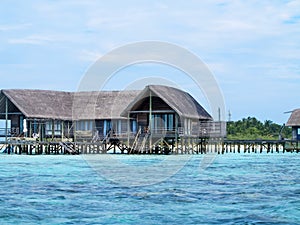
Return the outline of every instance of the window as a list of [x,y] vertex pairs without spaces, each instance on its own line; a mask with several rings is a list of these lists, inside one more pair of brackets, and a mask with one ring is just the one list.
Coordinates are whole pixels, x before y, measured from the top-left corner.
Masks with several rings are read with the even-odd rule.
[[103,128],[103,134],[106,135],[107,135],[108,131],[111,130],[111,125],[112,127],[111,120],[104,120],[103,125],[104,123]]
[[[46,129],[45,127],[46,133],[46,135],[50,135],[49,136],[53,134],[56,136],[61,135],[62,130],[62,126],[61,121],[47,121],[46,124]],[[54,132],[54,133],[51,132],[55,131]],[[53,126],[54,123],[54,128]]]
[[184,121],[184,130],[185,134],[190,135],[191,133],[191,119],[185,118]]
[[174,114],[156,114],[152,115],[152,120],[151,127],[152,131],[156,132],[161,131],[170,131],[174,130]]
[[137,131],[137,121],[135,120],[131,120],[131,131],[134,133],[138,132]]
[[174,130],[174,114],[168,114],[168,130]]
[[77,121],[76,124],[76,130],[83,131],[93,130],[93,121],[89,120],[85,121]]
[[122,120],[121,123],[121,134],[122,134],[126,133],[128,129],[127,122],[126,120]]

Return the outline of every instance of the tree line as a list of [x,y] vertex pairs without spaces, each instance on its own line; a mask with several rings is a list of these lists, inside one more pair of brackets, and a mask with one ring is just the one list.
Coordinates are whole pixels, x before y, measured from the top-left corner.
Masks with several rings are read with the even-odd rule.
[[283,125],[280,125],[275,123],[270,120],[266,120],[263,122],[260,121],[254,117],[247,117],[249,118],[244,118],[240,120],[227,122],[227,138],[229,139],[250,140],[261,139],[272,140],[276,140],[286,138],[290,139],[292,136],[292,129]]

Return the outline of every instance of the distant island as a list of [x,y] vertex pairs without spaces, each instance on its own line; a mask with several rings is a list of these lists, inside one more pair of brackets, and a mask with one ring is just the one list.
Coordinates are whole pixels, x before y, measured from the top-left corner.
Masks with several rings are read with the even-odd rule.
[[292,129],[289,127],[284,127],[281,125],[275,123],[270,120],[265,120],[263,123],[254,117],[249,117],[236,121],[231,121],[227,122],[227,139],[236,140],[254,140],[258,139],[271,140],[278,140],[279,138],[290,139],[292,138]]

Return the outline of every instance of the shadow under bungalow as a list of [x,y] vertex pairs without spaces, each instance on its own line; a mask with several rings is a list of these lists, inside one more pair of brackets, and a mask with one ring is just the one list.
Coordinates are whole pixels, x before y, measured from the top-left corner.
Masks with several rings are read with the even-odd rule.
[[150,85],[141,90],[103,91],[81,92],[70,92],[39,90],[25,90],[17,89],[1,90],[0,97],[0,119],[5,122],[0,131],[0,135],[6,142],[22,140],[36,140],[40,142],[51,141],[88,142],[108,142],[117,140],[128,146],[132,146],[138,142],[147,141],[149,146],[153,146],[158,140],[163,138],[174,141],[184,138],[201,138],[216,137],[220,138],[226,136],[226,128],[224,123],[214,121],[210,114],[188,93],[173,87],[158,85]]

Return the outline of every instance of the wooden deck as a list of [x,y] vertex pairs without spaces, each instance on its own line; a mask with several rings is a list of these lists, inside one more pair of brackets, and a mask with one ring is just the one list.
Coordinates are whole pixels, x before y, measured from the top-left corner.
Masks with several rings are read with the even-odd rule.
[[8,154],[20,154],[35,155],[44,154],[48,155],[57,154],[104,154],[108,153],[131,154],[198,154],[215,153],[219,154],[232,153],[280,153],[291,152],[300,153],[300,141],[286,140],[229,140],[215,139],[182,137],[176,141],[173,139],[158,139],[152,142],[152,148],[149,147],[149,141],[145,141],[142,145],[134,144],[134,140],[131,140],[131,144],[129,146],[126,139],[111,138],[107,141],[95,142],[63,142],[59,141],[47,142],[40,142],[33,140],[29,140],[4,142],[0,142],[0,152]]

